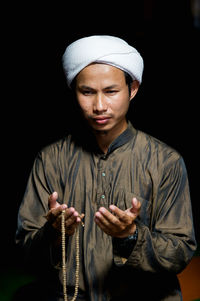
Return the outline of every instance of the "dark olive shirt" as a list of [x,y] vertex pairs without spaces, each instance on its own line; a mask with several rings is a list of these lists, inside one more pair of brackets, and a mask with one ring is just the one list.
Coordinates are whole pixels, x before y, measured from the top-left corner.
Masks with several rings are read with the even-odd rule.
[[[53,243],[57,234],[44,218],[48,210],[48,197],[53,191],[58,191],[58,202],[73,206],[80,213],[85,213],[84,228],[80,227],[80,278],[79,283],[80,295],[85,293],[85,299],[92,301],[123,300],[181,300],[179,286],[176,275],[184,269],[191,259],[196,247],[187,174],[184,162],[179,153],[159,140],[133,128],[129,122],[128,128],[110,145],[107,154],[103,154],[97,147],[83,147],[70,135],[63,139],[46,147],[38,154],[31,172],[25,193],[19,212],[18,227],[16,237],[17,242],[25,251],[25,256],[35,262],[35,266],[46,274],[47,284],[62,296],[61,260],[60,247],[56,248]],[[133,196],[141,202],[141,209],[140,214],[136,221],[138,232],[138,238],[126,261],[113,250],[113,239],[102,231],[94,221],[94,215],[101,205],[108,208],[111,203],[123,210],[130,208]],[[75,280],[75,235],[67,238],[67,279],[69,291],[73,291]]]

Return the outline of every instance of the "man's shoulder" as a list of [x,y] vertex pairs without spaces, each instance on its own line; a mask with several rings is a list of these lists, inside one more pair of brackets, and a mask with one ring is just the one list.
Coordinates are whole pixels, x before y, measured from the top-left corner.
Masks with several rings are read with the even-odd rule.
[[55,156],[63,153],[67,153],[67,152],[69,149],[73,144],[74,143],[72,138],[71,134],[67,134],[67,135],[55,141],[51,142],[51,143],[46,145],[41,149],[39,153],[43,156]]
[[149,159],[163,161],[163,162],[167,160],[167,159],[175,161],[179,160],[181,158],[181,154],[172,146],[168,145],[167,143],[149,134],[139,130],[137,131],[136,148],[136,149],[140,155],[142,155],[149,158]]

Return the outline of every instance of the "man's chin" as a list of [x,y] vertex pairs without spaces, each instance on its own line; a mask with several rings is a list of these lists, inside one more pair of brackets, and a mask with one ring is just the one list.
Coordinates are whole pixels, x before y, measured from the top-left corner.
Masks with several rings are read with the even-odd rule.
[[106,133],[111,130],[111,127],[107,125],[103,125],[99,126],[99,125],[90,124],[90,125],[95,132],[103,133],[107,134]]

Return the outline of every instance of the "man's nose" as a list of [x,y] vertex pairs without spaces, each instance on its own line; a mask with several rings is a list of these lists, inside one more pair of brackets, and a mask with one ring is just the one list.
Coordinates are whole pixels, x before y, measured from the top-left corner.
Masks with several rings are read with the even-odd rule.
[[94,111],[100,112],[104,112],[107,111],[107,103],[106,98],[102,93],[98,93],[95,98],[94,107]]

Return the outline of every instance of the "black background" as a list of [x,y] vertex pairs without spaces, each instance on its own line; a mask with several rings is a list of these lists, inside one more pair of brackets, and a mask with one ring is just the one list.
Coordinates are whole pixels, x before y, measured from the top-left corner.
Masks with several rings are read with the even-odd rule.
[[17,212],[24,193],[29,173],[36,155],[41,148],[65,135],[68,127],[74,121],[79,122],[70,115],[71,101],[64,76],[61,61],[64,50],[68,44],[81,37],[96,34],[106,34],[120,37],[139,50],[144,59],[144,69],[143,82],[131,108],[131,121],[135,127],[148,133],[165,142],[180,152],[183,157],[187,167],[190,185],[195,226],[197,239],[199,238],[199,150],[199,71],[200,63],[199,30],[194,27],[189,1],[146,1],[119,2],[112,3],[94,2],[90,4],[72,3],[65,6],[58,1],[52,5],[30,4],[9,4],[5,9],[5,17],[2,25],[3,33],[1,47],[3,52],[1,57],[3,74],[2,79],[1,123],[2,175],[3,182],[1,193],[1,265],[6,266],[17,264],[17,258],[14,243],[17,219]]

